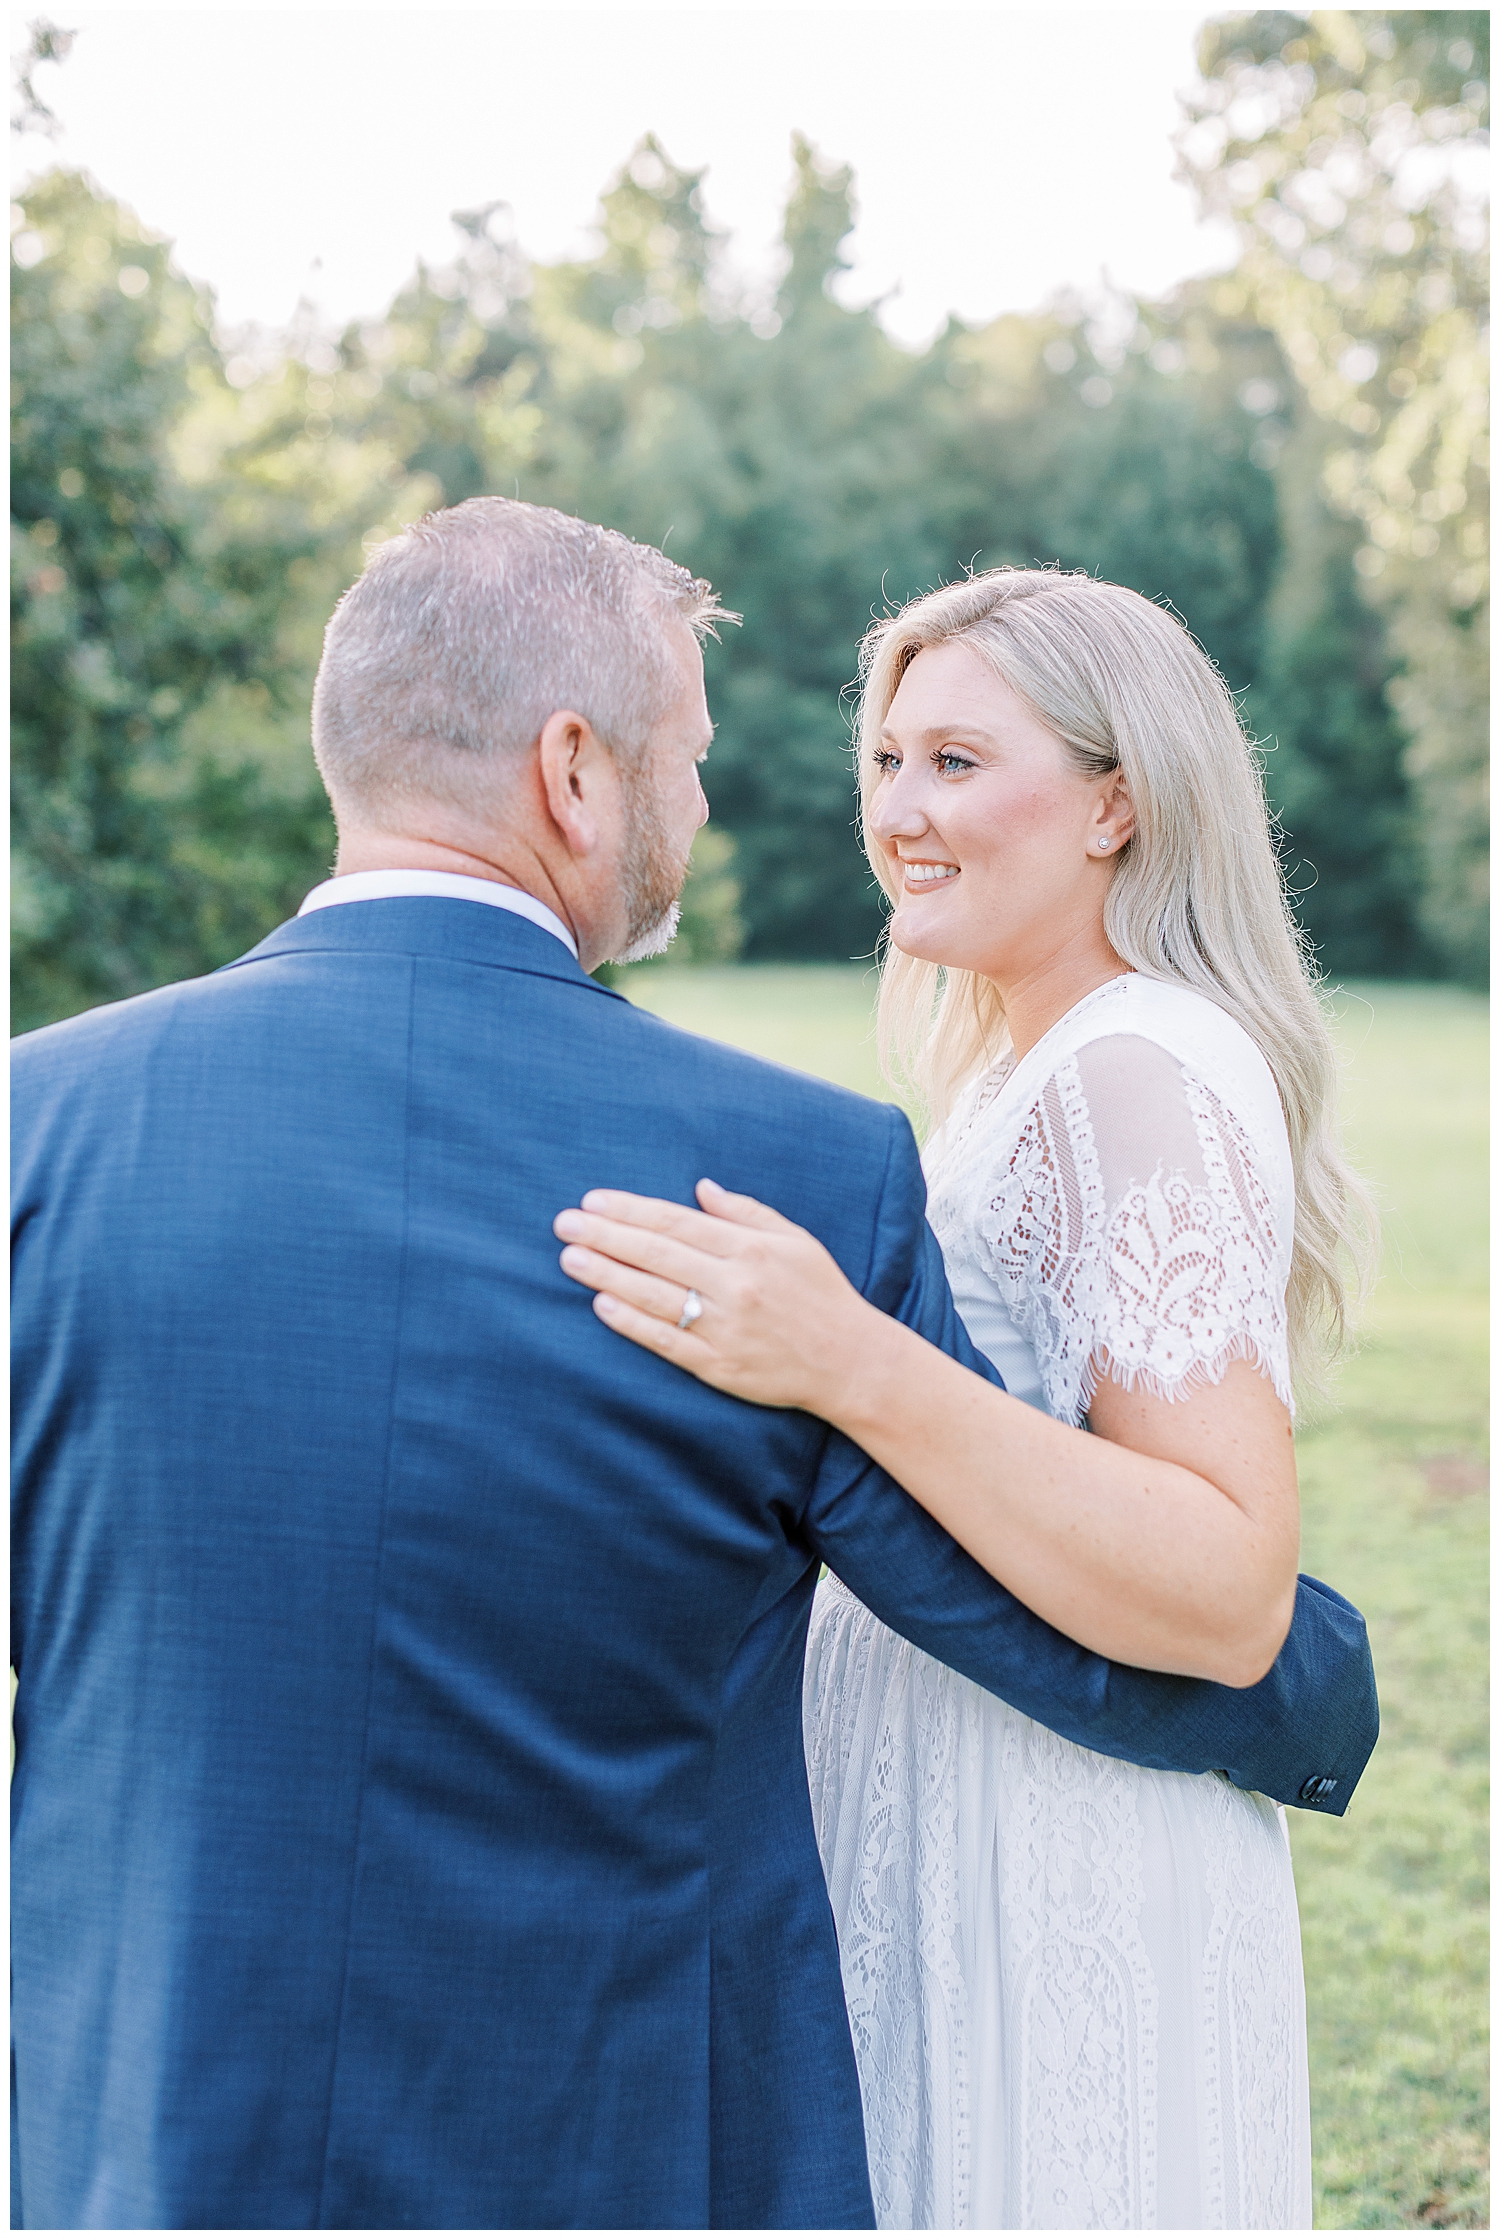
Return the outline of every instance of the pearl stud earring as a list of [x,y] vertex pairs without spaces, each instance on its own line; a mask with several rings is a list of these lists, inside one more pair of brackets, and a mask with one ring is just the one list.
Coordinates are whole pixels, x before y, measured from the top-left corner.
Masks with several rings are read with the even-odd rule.
[[1107,849],[1110,845],[1108,837],[1102,836],[1098,838],[1096,845],[1101,849]]

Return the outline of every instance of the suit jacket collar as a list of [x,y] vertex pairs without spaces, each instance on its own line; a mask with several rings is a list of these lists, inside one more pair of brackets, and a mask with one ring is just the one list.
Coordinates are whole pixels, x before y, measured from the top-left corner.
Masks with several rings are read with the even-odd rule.
[[425,896],[375,899],[314,911],[280,925],[250,952],[220,970],[234,970],[274,956],[296,953],[394,954],[431,957],[529,973],[625,1001],[586,973],[565,946],[547,931],[513,912],[458,898]]

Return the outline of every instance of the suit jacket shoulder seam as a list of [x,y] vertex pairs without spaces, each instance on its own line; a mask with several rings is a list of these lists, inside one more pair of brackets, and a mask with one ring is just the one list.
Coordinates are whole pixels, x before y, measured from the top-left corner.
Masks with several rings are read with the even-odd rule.
[[392,956],[414,966],[420,961],[448,964],[468,964],[483,969],[517,972],[533,977],[543,978],[566,987],[587,990],[627,1004],[629,999],[583,972],[576,975],[514,960],[470,955],[458,956],[426,951],[350,949],[335,945],[308,945],[270,951],[254,950],[215,969],[215,976],[254,965],[269,964],[291,956]]

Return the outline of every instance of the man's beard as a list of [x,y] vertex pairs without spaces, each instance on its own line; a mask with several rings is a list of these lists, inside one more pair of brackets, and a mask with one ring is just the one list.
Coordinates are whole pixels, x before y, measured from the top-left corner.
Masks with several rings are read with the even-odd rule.
[[679,897],[689,868],[668,843],[656,811],[648,771],[637,774],[629,783],[627,806],[629,825],[620,876],[627,916],[626,937],[611,961],[618,964],[632,964],[664,953],[673,941],[680,921]]

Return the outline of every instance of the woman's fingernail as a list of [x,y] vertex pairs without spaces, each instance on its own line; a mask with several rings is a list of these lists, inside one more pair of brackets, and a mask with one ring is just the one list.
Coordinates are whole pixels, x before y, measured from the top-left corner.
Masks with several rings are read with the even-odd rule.
[[582,1215],[574,1209],[566,1209],[556,1217],[554,1224],[554,1233],[560,1237],[567,1238],[576,1237],[580,1232],[582,1224]]
[[618,1311],[620,1303],[611,1295],[602,1292],[595,1295],[594,1306],[595,1313],[607,1321],[612,1320]]
[[570,1244],[560,1255],[560,1264],[565,1271],[571,1273],[579,1272],[586,1263],[586,1255],[582,1248]]

